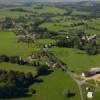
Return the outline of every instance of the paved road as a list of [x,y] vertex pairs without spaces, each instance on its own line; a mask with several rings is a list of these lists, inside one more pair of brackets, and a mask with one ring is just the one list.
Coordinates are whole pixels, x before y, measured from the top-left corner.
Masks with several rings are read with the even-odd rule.
[[67,71],[66,74],[70,76],[76,83],[78,87],[80,94],[81,100],[85,100],[84,99],[82,91],[82,87],[81,87],[84,82],[85,81],[80,81],[75,78],[73,74],[69,71]]

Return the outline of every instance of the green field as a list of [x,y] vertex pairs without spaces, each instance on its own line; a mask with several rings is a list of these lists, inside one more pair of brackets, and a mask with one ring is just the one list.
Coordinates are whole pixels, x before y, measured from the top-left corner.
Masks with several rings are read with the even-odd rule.
[[8,16],[6,17],[18,18],[20,16],[24,16],[28,14],[28,13],[23,12],[11,11],[8,9],[0,9],[0,18],[4,17]]
[[82,11],[84,12],[81,11],[73,10],[72,15],[76,15],[80,16],[81,15],[86,15],[88,16],[92,13],[88,12]]
[[[55,99],[60,100],[64,100],[68,99],[65,95],[64,94],[64,90],[65,92],[68,88],[69,89],[73,92],[75,93],[75,97],[71,98],[70,97],[69,100],[80,100],[80,98],[78,90],[76,85],[72,79],[69,79],[71,78],[59,70],[58,69],[56,70],[51,74],[46,76],[38,77],[43,80],[43,82],[34,84],[32,87],[29,88],[35,88],[37,91],[37,93],[31,97],[29,98],[28,99],[30,100],[34,100],[32,99],[37,100],[41,100],[39,99],[44,100],[49,100],[53,99],[51,100],[57,100]],[[24,98],[21,100],[28,100],[26,99],[28,98]]]
[[56,14],[63,14],[65,11],[62,9],[55,7],[51,6],[53,7],[45,6],[44,5],[43,9],[34,9],[34,7],[38,7],[34,5],[29,7],[25,6],[21,6],[20,8],[24,8],[23,9],[31,12],[27,12],[13,11],[9,10],[11,9],[15,9],[19,7],[14,7],[4,8],[0,9],[0,15],[1,19],[3,17],[9,16],[7,17],[18,18],[19,16],[23,16],[32,14],[33,11],[33,13],[36,12],[39,14],[47,13]]
[[[0,9],[0,20],[5,17],[10,17],[14,19],[16,19],[20,16],[24,16],[28,15],[27,18],[29,17],[29,22],[27,20],[24,24],[27,26],[26,24],[32,23],[33,27],[32,28],[34,27],[35,20],[38,22],[39,19],[45,19],[47,20],[38,26],[38,27],[43,29],[47,28],[49,30],[46,32],[55,32],[60,33],[56,35],[56,36],[48,38],[37,39],[34,43],[29,43],[31,44],[21,42],[19,43],[17,42],[17,38],[15,34],[12,29],[8,30],[9,29],[2,30],[1,28],[0,33],[0,55],[15,56],[20,56],[24,59],[25,59],[34,53],[40,53],[41,47],[46,44],[55,44],[57,40],[58,38],[65,37],[65,36],[67,32],[70,33],[73,29],[73,36],[74,34],[74,30],[81,30],[85,32],[87,33],[85,34],[95,34],[99,35],[100,33],[100,18],[90,19],[86,19],[88,20],[77,18],[80,16],[90,16],[92,12],[87,11],[83,11],[75,9],[72,6],[72,13],[68,15],[64,15],[67,11],[71,9],[70,6],[67,10],[67,7],[63,8],[63,4],[62,6],[50,4],[51,5],[34,4],[30,6],[20,6],[18,7],[30,11],[30,12],[11,11],[10,9],[14,9],[19,8],[17,7],[8,7]],[[79,91],[77,85],[71,77],[69,76],[60,69],[59,68],[55,68],[52,73],[48,75],[40,76],[37,78],[43,81],[36,83],[32,84],[29,88],[29,90],[34,89],[36,90],[36,94],[32,94],[32,96],[12,99],[13,100],[80,100],[80,96]],[[49,52],[54,54],[57,58],[66,64],[70,71],[74,72],[78,75],[81,75],[82,72],[86,71],[90,68],[96,67],[100,67],[100,54],[94,55],[89,55],[84,51],[72,48],[62,48],[54,46],[54,47],[48,49]],[[12,70],[26,73],[30,72],[35,76],[37,72],[36,68],[34,66],[13,64],[11,63],[0,62],[0,70],[5,70],[9,71]],[[69,98],[64,95],[64,90],[71,90],[74,94],[75,92],[75,96]],[[99,89],[95,89],[94,96],[94,98],[90,100],[100,100],[97,98],[100,98],[99,93],[100,95],[100,91]],[[85,84],[83,87],[83,94],[85,99],[83,100],[89,100],[86,97]],[[46,58],[42,57],[41,56],[40,65],[41,63],[45,64],[47,60]],[[89,5],[91,4],[86,4],[87,7],[91,6]],[[32,15],[32,13],[34,15],[30,17],[28,16]],[[95,81],[90,81],[90,83],[94,82]],[[79,24],[82,22],[84,24]]]
[[100,64],[99,59],[100,61],[100,55],[92,56],[87,55],[85,52],[78,50],[74,49],[62,48],[54,48],[50,50],[55,55],[62,61],[66,64],[68,65],[66,66],[70,67],[68,68],[74,71],[79,73],[84,71],[88,70],[88,68],[94,67],[98,67]]
[[[66,100],[66,98],[63,93],[65,89],[69,89],[74,92],[76,93],[75,97],[72,98],[72,99],[70,97],[70,100],[72,100],[74,99],[75,100],[80,100],[80,98],[78,90],[76,85],[70,77],[64,74],[59,70],[54,71],[52,74],[51,74],[47,76],[40,77],[43,81],[44,82],[40,83],[33,84],[33,86],[29,88],[33,88],[37,90],[37,94],[32,96],[32,97],[21,99],[23,100],[27,99],[31,100],[35,99],[36,100],[49,100],[53,99],[55,100],[57,98],[59,100],[63,99]],[[15,34],[12,32],[0,32],[0,49],[1,47],[0,52],[0,54],[6,54],[11,56],[12,55],[20,55],[24,57],[26,57],[34,50],[38,49],[38,46],[41,45],[46,44],[53,43],[56,41],[49,39],[42,39],[38,40],[34,45],[33,43],[33,46],[28,47],[28,45],[23,43],[17,43],[17,40]],[[5,63],[0,63],[0,69],[5,70],[9,70],[7,71],[13,70],[27,73],[29,72],[33,73],[34,76],[36,72],[34,67],[26,66],[20,66],[15,64]],[[70,88],[70,84],[71,82],[72,86]]]
[[36,73],[36,69],[34,67],[30,66],[24,66],[15,64],[7,63],[0,63],[0,68],[1,70],[5,70],[9,71],[12,70],[22,72],[28,73],[31,72],[34,76]]
[[32,51],[34,47],[34,45],[29,47],[28,48],[28,44],[23,43],[19,43],[18,44],[17,39],[14,33],[12,32],[0,32],[0,54],[14,55],[17,55],[24,56],[24,57],[30,54]]
[[15,55],[19,55],[23,57],[27,57],[29,55],[35,50],[37,51],[39,48],[39,46],[46,44],[53,43],[56,41],[52,39],[41,39],[37,40],[34,44],[18,43],[17,40],[17,38],[14,32],[10,32],[4,31],[6,32],[0,32],[0,54]]
[[43,14],[41,13],[45,13],[58,14],[62,14],[66,11],[60,8],[58,8],[54,6],[45,6],[41,9],[34,9],[34,6],[33,8],[33,12],[37,12]]

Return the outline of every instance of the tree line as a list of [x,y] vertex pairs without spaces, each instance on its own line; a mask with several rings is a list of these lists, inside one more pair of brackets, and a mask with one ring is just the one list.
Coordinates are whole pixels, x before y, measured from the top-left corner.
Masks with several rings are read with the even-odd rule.
[[[12,71],[10,71],[0,70],[0,98],[8,98],[6,99],[11,98],[17,98],[25,96],[28,96],[29,95],[28,92],[29,91],[28,88],[33,82],[34,84],[35,79],[31,73],[26,73],[15,71],[10,70]],[[32,91],[34,91],[34,94],[36,90],[33,89]]]

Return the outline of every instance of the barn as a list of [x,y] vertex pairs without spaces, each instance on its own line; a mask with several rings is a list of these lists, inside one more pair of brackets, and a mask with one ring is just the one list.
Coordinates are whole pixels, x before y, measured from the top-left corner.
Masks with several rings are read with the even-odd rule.
[[100,68],[99,67],[97,68],[93,68],[86,72],[85,71],[85,76],[88,77],[95,76],[93,75],[100,74]]

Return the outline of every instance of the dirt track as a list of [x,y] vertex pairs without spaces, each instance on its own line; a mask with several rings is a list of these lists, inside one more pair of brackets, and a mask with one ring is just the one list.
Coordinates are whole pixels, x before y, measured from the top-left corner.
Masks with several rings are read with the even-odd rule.
[[92,80],[100,81],[100,74],[95,75],[90,77],[84,77],[85,80],[89,80],[94,79]]

